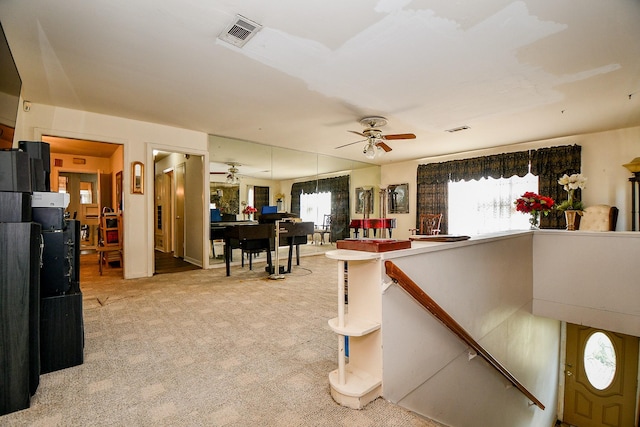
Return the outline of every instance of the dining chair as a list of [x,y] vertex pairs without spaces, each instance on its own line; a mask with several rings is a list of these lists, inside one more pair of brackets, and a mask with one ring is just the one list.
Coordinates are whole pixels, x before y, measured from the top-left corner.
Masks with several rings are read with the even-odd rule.
[[96,250],[98,254],[99,268],[100,275],[102,275],[102,267],[103,263],[107,263],[115,260],[119,260],[121,266],[123,266],[122,221],[122,217],[121,213],[114,213],[106,212],[100,217],[99,236],[99,241]]
[[418,228],[409,229],[414,236],[417,232],[421,235],[438,235],[440,232],[440,225],[443,214],[420,214]]
[[325,214],[323,220],[323,224],[315,228],[313,234],[314,238],[316,234],[320,234],[320,244],[324,243],[325,237],[324,239],[325,234],[329,234],[329,243],[331,243],[331,228],[332,216],[329,214]]

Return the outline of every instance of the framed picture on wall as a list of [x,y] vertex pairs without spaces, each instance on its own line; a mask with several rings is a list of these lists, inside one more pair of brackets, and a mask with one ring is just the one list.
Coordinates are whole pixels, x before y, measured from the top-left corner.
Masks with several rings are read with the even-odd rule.
[[144,163],[137,161],[131,163],[131,194],[144,194]]
[[388,188],[388,207],[389,213],[409,213],[409,201],[408,182],[403,184],[389,185]]
[[374,207],[373,204],[373,190],[370,188],[366,189],[362,187],[358,187],[355,191],[356,200],[355,201],[356,204],[355,211],[356,214],[364,214],[366,208],[366,213],[373,214]]

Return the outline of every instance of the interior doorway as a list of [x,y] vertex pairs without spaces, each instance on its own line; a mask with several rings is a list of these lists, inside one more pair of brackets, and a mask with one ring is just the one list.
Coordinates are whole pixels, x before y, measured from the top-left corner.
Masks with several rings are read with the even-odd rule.
[[203,243],[204,235],[203,220],[205,190],[203,183],[203,156],[194,154],[163,152],[154,150],[154,223],[154,274],[158,274],[204,268]]
[[64,192],[69,194],[69,204],[66,210],[70,218],[79,220],[81,233],[80,238],[81,250],[95,250],[98,243],[98,237],[99,215],[100,211],[98,199],[98,173],[86,173],[64,172],[60,171],[57,179],[58,192]]
[[567,324],[565,382],[563,422],[581,427],[610,426],[622,427],[637,425],[637,394],[639,337],[631,336],[573,324]]
[[[41,139],[50,145],[51,170],[51,192],[67,192],[70,196],[70,202],[67,211],[70,217],[81,221],[81,250],[86,256],[81,257],[81,270],[92,269],[88,277],[98,276],[99,267],[97,253],[93,253],[99,243],[99,232],[100,216],[105,208],[112,211],[123,210],[122,182],[124,157],[123,145],[119,144],[47,135],[43,135]],[[123,266],[118,263],[111,263],[104,268],[110,269],[116,268],[119,276],[124,277]]]

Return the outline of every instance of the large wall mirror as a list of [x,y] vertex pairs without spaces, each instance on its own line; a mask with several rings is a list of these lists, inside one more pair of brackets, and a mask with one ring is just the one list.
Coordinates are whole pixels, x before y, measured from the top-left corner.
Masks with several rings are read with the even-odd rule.
[[240,186],[236,184],[231,184],[216,182],[210,182],[210,209],[218,209],[221,215],[236,215],[240,213],[240,194],[239,190]]
[[[232,168],[236,170],[234,174],[238,179],[239,209],[238,220],[244,219],[243,210],[246,206],[254,204],[258,207],[267,205],[276,207],[278,212],[292,212],[291,189],[294,184],[349,175],[350,196],[349,211],[344,214],[348,217],[363,217],[355,212],[355,188],[361,187],[378,188],[380,181],[380,167],[376,165],[324,155],[271,146],[218,136],[209,135],[210,170],[210,188],[213,195],[220,187],[225,195],[223,184],[227,182]],[[325,214],[319,205],[314,206],[307,201],[304,207],[301,198],[295,201],[300,204],[300,215],[304,221],[312,221],[318,226],[322,226]],[[316,212],[314,219],[305,218],[305,213]],[[375,213],[380,208],[376,204]]]
[[210,167],[210,183],[226,183],[230,168],[237,168],[240,204],[241,208],[247,203],[253,186],[268,186],[270,190],[269,203],[275,205],[279,196],[284,196],[282,206],[285,211],[290,211],[290,195],[291,187],[294,182],[305,181],[346,174],[351,174],[351,187],[379,185],[379,167],[367,163],[290,149],[269,146],[252,142],[211,135],[209,139]]

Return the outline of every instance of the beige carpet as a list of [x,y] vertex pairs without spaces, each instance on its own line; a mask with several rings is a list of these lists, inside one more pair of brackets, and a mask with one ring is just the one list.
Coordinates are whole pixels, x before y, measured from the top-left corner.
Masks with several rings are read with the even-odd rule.
[[126,281],[106,276],[82,283],[86,340],[84,364],[41,376],[40,385],[29,409],[0,417],[1,426],[372,426],[437,426],[382,399],[375,400],[362,411],[340,407],[330,397],[328,373],[337,367],[337,337],[327,326],[327,320],[336,316],[337,302],[335,262],[320,255],[307,257],[283,280],[268,280],[263,268],[234,267],[231,277],[224,277],[224,269],[200,270]]

